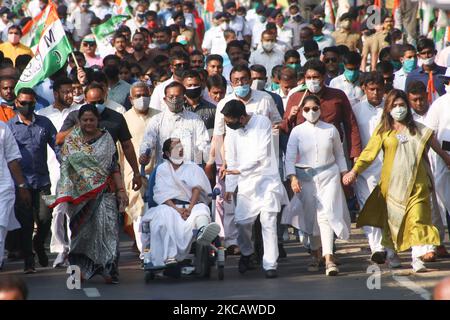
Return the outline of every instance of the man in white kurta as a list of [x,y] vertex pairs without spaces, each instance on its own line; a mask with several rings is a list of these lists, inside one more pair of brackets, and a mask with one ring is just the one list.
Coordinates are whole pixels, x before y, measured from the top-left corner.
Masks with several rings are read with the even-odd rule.
[[14,180],[12,178],[10,170],[8,166],[12,161],[21,160],[21,155],[15,139],[10,130],[3,122],[0,122],[0,270],[2,270],[6,235],[8,231],[14,230],[21,227],[14,214],[15,192]]
[[[72,105],[73,101],[73,97],[72,80],[66,79],[63,81],[55,81],[53,85],[53,91],[55,103],[36,112],[39,115],[47,117],[59,132],[68,114],[71,112],[79,109],[80,105]],[[59,204],[53,209],[52,216],[50,251],[53,253],[59,253],[52,267],[56,267],[60,264],[68,266],[65,255],[69,249],[69,244],[66,238],[66,230],[64,227],[64,219],[66,212],[66,204]],[[47,148],[47,162],[49,170],[51,185],[51,193],[56,195],[56,186],[60,176],[60,166],[55,153],[48,145]],[[70,232],[70,228],[66,229]]]
[[[139,158],[139,148],[144,136],[145,129],[153,116],[160,111],[149,108],[150,91],[146,83],[138,82],[133,84],[130,90],[130,100],[132,104],[132,108],[123,115],[130,131],[132,137],[131,141],[136,152],[136,157]],[[126,208],[125,211],[129,218],[126,222],[132,223],[137,246],[142,256],[142,250],[141,235],[139,228],[141,217],[145,211],[144,206],[145,205],[141,194],[145,192],[144,188],[138,191],[134,191],[132,187],[133,183],[133,170],[126,160],[123,151],[119,147],[119,156],[121,167],[123,170],[124,185],[129,199],[129,204]],[[145,174],[150,174],[154,166],[154,156],[153,159],[145,168]]]
[[241,251],[241,258],[239,264],[239,271],[243,273],[250,269],[250,256],[255,252],[251,238],[253,224],[259,214],[261,225],[264,250],[263,267],[266,272],[266,277],[271,278],[276,277],[278,250],[277,225],[277,215],[283,205],[288,204],[288,197],[279,175],[276,155],[272,138],[272,122],[264,115],[248,114],[245,110],[246,106],[239,100],[231,100],[221,109],[229,128],[225,137],[225,159],[227,164],[226,191],[225,197],[228,202],[237,187],[237,195],[235,213],[235,220],[238,230],[238,241]]

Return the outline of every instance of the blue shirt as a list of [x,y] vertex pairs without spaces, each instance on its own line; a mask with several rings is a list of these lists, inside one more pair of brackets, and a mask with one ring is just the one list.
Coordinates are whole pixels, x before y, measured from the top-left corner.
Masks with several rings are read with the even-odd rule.
[[8,121],[7,125],[11,130],[19,147],[22,158],[20,161],[21,169],[29,187],[37,189],[50,185],[50,180],[47,162],[47,144],[56,152],[55,147],[56,129],[52,123],[48,118],[34,114],[32,124],[26,125],[17,115]]
[[[434,86],[440,97],[446,93],[444,84],[443,79],[440,75],[445,75],[447,67],[442,67],[436,64],[434,70],[432,71],[433,77]],[[426,85],[427,87],[428,83],[429,77],[428,73],[424,71],[422,67],[419,67],[409,73],[407,77],[405,85],[405,89],[407,89],[410,82],[415,80],[420,81]]]

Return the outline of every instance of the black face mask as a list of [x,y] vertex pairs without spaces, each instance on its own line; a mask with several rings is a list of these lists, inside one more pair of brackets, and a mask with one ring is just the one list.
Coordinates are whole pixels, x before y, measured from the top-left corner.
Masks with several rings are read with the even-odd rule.
[[243,127],[240,122],[239,120],[238,122],[230,123],[226,123],[227,127],[229,127],[231,129],[236,130],[242,127]]
[[119,68],[117,66],[113,65],[111,66],[106,66],[103,70],[103,71],[108,79],[114,79],[118,77],[119,75]]
[[185,94],[188,98],[192,99],[196,99],[199,98],[202,92],[202,88],[200,86],[196,88],[187,88]]
[[189,66],[188,64],[184,64],[184,65],[175,67],[174,75],[178,77],[178,78],[182,78],[183,74],[187,69],[188,71]]

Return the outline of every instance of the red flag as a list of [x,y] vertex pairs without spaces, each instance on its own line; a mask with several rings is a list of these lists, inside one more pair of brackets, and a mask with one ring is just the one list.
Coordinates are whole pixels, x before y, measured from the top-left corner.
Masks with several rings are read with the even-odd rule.
[[381,8],[381,0],[374,0],[374,6],[378,8]]
[[206,0],[205,10],[212,13],[215,11],[215,7],[214,4],[215,0]]

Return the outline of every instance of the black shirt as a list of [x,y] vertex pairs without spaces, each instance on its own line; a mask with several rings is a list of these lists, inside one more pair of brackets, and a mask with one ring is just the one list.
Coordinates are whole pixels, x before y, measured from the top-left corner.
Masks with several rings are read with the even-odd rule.
[[[99,127],[108,131],[112,137],[115,143],[118,141],[123,142],[131,139],[132,137],[129,131],[127,124],[123,115],[115,111],[108,108],[105,108],[101,114],[101,118],[99,122]],[[74,126],[79,123],[78,116],[78,111],[73,111],[69,113],[64,122],[60,131],[66,131],[70,129]]]
[[204,123],[207,130],[215,128],[214,127],[215,116],[216,110],[216,106],[213,104],[201,98],[199,102],[199,105],[194,108],[186,103],[185,106],[185,110],[190,111],[195,113],[201,118]]

